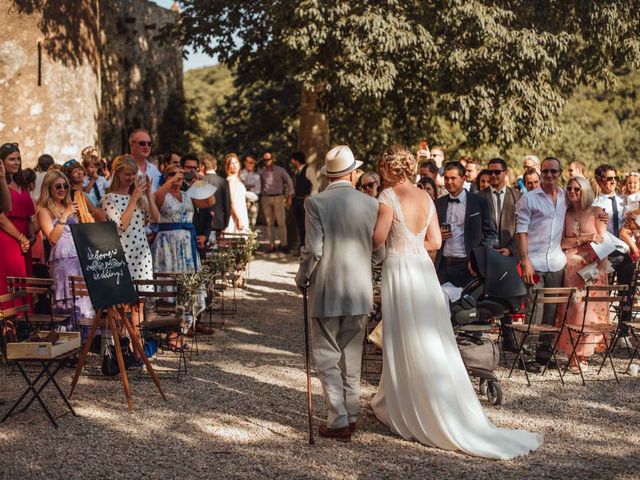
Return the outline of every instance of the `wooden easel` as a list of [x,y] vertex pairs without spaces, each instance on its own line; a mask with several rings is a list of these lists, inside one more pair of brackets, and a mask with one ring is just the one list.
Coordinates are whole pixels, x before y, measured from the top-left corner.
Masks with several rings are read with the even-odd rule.
[[[117,305],[107,308],[107,326],[111,330],[114,339],[116,356],[120,372],[122,384],[129,410],[131,413],[133,406],[130,388],[121,348],[120,345],[119,321],[125,327],[129,334],[134,349],[140,356],[144,362],[151,377],[164,400],[168,401],[162,389],[157,375],[144,352],[142,346],[135,335],[133,327],[126,315],[123,305]],[[71,386],[69,397],[71,397],[81,373],[96,332],[101,320],[102,314],[102,310],[98,309],[88,337],[77,365],[76,371]]]

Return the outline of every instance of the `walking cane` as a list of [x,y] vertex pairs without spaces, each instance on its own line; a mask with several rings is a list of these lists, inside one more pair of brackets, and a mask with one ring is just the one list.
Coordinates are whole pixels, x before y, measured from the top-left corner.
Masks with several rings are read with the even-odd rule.
[[309,428],[309,445],[314,445],[313,420],[312,393],[310,367],[310,352],[309,331],[307,289],[306,286],[303,290],[303,297],[304,325],[305,347],[305,363],[307,386],[307,404]]

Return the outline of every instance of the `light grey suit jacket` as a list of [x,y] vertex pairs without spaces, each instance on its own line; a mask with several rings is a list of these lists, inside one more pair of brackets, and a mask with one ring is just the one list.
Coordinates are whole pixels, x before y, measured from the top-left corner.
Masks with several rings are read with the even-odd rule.
[[333,182],[325,191],[305,199],[306,220],[306,240],[301,252],[300,267],[296,277],[296,282],[301,288],[309,283],[310,316],[315,318],[322,317],[349,316],[367,314],[373,309],[373,297],[371,263],[372,257],[372,238],[378,211],[378,201],[356,190],[347,182]]

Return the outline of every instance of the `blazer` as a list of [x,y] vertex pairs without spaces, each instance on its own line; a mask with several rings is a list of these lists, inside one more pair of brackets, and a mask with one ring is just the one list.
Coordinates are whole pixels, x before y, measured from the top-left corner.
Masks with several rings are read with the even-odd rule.
[[[517,201],[521,198],[522,193],[510,187],[506,187],[502,207],[499,223],[497,227],[498,236],[497,247],[502,248],[508,248],[516,260],[520,259],[516,234],[516,217],[515,208]],[[495,219],[494,202],[492,196],[493,194],[491,188],[479,192],[479,194],[486,199],[490,206],[492,218]]]
[[203,179],[215,187],[216,187],[216,192],[214,193],[215,203],[211,209],[214,213],[213,220],[212,229],[216,231],[220,231],[225,229],[228,226],[231,213],[231,206],[229,186],[227,180],[216,174],[206,174]]
[[[464,227],[464,239],[466,256],[468,256],[473,249],[482,246],[487,246],[492,247],[496,244],[497,238],[497,230],[491,212],[490,206],[486,199],[478,194],[467,192],[467,197]],[[439,197],[436,201],[436,209],[440,223],[445,223],[449,194]],[[435,263],[435,267],[438,268],[440,264],[445,241],[443,241],[443,245],[437,252]]]
[[347,182],[339,181],[331,184],[322,192],[307,198],[304,203],[305,211],[306,240],[301,252],[299,269],[296,276],[296,284],[302,288],[308,284],[310,315],[314,318],[363,315],[373,310],[372,263],[372,239],[378,211],[378,201],[356,190]]

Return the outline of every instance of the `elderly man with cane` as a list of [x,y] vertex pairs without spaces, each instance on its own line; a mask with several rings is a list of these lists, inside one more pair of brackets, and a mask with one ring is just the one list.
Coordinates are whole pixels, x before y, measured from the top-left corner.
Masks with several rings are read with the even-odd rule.
[[373,297],[371,263],[372,255],[372,237],[378,210],[377,200],[355,190],[356,170],[361,164],[347,146],[336,146],[326,154],[326,165],[320,170],[331,182],[326,190],[305,200],[306,241],[301,251],[300,266],[295,282],[309,297],[311,344],[318,374],[328,405],[327,424],[319,427],[319,436],[348,442],[355,431],[360,408],[359,399],[362,347],[368,313],[373,309]]

